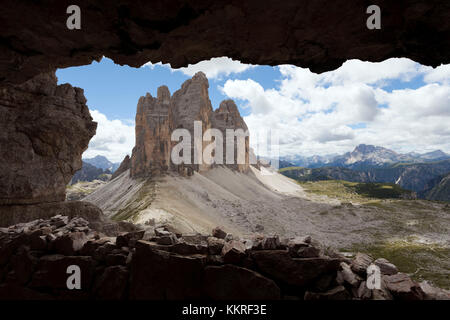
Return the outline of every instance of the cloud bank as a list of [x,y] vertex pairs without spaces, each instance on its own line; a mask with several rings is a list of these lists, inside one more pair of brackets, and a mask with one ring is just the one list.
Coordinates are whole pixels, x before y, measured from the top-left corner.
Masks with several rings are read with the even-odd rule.
[[306,69],[288,65],[279,66],[281,77],[278,88],[265,89],[254,79],[240,80],[227,80],[220,89],[229,97],[237,100],[251,112],[245,119],[251,132],[258,132],[271,128],[277,130],[280,138],[280,154],[285,155],[300,154],[304,155],[341,153],[353,149],[357,144],[364,143],[384,146],[400,152],[442,150],[450,153],[450,66],[444,65],[436,68],[426,67],[407,59],[394,58],[378,63],[363,62],[358,60],[349,60],[337,70],[320,74],[315,74]]

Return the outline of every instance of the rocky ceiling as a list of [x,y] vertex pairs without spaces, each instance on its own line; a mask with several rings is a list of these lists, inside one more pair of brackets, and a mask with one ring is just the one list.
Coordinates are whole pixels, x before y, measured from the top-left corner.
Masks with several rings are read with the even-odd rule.
[[[117,63],[137,67],[148,61],[169,63],[174,67],[179,67],[213,57],[226,56],[248,63],[273,65],[282,64],[293,64],[321,72],[338,68],[345,60],[354,58],[371,61],[379,61],[392,57],[407,57],[426,65],[436,66],[450,61],[450,2],[446,0],[333,0],[245,0],[192,1],[188,0],[155,1],[133,0],[70,0],[17,0],[13,1],[1,0],[0,83],[21,83],[36,75],[56,68],[87,64],[104,56],[110,57]],[[66,8],[72,4],[77,4],[81,9],[81,30],[69,30],[66,26],[67,17]],[[367,6],[377,4],[381,9],[381,30],[369,30],[366,26]]]

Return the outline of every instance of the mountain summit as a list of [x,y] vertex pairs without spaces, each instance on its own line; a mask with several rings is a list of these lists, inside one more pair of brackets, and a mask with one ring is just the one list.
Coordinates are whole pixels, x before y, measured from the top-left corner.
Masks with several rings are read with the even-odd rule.
[[[181,88],[171,95],[167,86],[158,87],[156,99],[148,93],[139,99],[137,107],[136,120],[136,144],[131,155],[130,172],[132,177],[152,176],[168,171],[176,171],[183,175],[191,175],[195,171],[205,171],[211,168],[214,164],[209,164],[204,161],[196,161],[200,156],[203,160],[203,152],[198,150],[204,150],[213,142],[202,139],[199,144],[194,138],[196,131],[200,130],[202,135],[210,129],[214,129],[222,133],[224,145],[227,129],[247,131],[247,126],[242,118],[234,101],[230,100],[223,101],[218,109],[213,111],[208,92],[209,85],[208,80],[203,72],[198,72],[190,79],[184,82]],[[188,144],[187,150],[183,148],[181,152],[189,151],[187,156],[191,161],[179,163],[174,163],[172,157],[172,150],[180,143],[172,140],[172,135],[177,128],[180,132],[190,134],[190,141],[184,141],[184,135],[181,143]],[[249,136],[244,139],[245,147],[245,163],[240,164],[236,161],[228,166],[241,172],[247,171],[249,167]],[[224,161],[226,152],[224,147],[223,151]],[[236,160],[237,153],[235,148],[234,156]],[[213,138],[217,139],[216,135],[212,133]]]

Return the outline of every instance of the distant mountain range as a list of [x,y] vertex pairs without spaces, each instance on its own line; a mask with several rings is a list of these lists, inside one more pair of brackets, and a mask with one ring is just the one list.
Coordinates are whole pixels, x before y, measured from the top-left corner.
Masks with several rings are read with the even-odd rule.
[[355,182],[376,183],[394,183],[405,189],[413,191],[421,198],[433,200],[450,201],[450,155],[439,150],[422,154],[415,153],[401,154],[382,147],[361,144],[352,151],[341,155],[303,158],[297,157],[284,158],[280,163],[281,172],[285,175],[300,181],[337,180],[343,180]]
[[120,163],[114,163],[110,161],[105,157],[100,155],[93,158],[83,159],[83,163],[81,169],[75,173],[71,180],[70,185],[74,184],[80,181],[86,181],[101,180],[106,181],[110,179],[112,174],[119,167]]
[[383,147],[370,145],[360,144],[352,152],[348,152],[342,155],[338,155],[334,154],[322,156],[315,155],[310,157],[296,156],[281,157],[282,163],[279,167],[284,167],[288,164],[309,168],[318,168],[326,166],[342,167],[359,170],[363,170],[374,167],[383,167],[398,163],[416,163],[433,162],[443,160],[450,159],[450,155],[438,150],[421,154],[413,152],[404,154],[397,153],[394,151]]
[[99,155],[92,158],[83,159],[83,161],[96,167],[105,170],[109,170],[112,174],[119,167],[120,163],[114,163],[110,161],[104,156]]

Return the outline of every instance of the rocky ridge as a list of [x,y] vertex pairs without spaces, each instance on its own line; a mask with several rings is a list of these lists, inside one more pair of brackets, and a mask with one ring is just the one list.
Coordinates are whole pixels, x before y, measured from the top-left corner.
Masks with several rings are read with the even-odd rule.
[[[433,287],[426,282],[416,283],[405,274],[399,273],[396,267],[384,259],[373,260],[370,256],[358,253],[353,259],[323,249],[309,237],[298,237],[290,239],[281,239],[277,236],[264,236],[256,234],[247,239],[238,239],[218,228],[213,229],[212,235],[172,233],[167,227],[161,226],[137,229],[112,237],[91,228],[90,223],[83,218],[58,215],[45,220],[41,219],[0,229],[0,299],[25,299],[34,300],[63,299],[67,300],[90,299],[130,299],[134,300],[149,299],[256,300],[277,300],[281,299],[312,300],[346,300],[350,299],[403,300],[450,299],[450,292]],[[367,266],[373,262],[380,267],[382,274],[380,290],[369,290],[365,283]],[[67,268],[72,264],[81,268],[81,290],[67,290]]]

